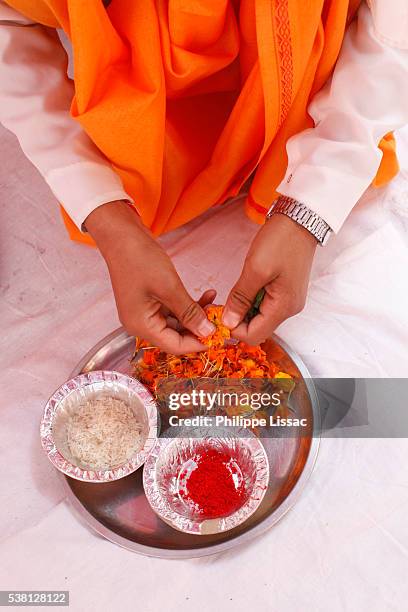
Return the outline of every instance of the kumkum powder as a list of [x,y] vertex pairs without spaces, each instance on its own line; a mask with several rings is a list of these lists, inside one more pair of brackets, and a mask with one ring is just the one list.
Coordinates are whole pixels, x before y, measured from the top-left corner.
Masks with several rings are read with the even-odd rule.
[[203,519],[211,519],[229,516],[239,509],[245,502],[247,498],[244,479],[238,464],[228,453],[209,448],[195,455],[193,459],[196,467],[191,471],[184,468],[179,477],[180,486],[179,495],[193,513],[197,514]]

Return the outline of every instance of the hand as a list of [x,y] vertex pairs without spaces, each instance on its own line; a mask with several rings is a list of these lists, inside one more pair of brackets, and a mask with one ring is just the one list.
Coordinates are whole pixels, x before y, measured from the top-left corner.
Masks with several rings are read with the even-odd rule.
[[[301,311],[305,303],[311,267],[317,243],[316,239],[305,229],[284,215],[276,214],[269,219],[257,234],[248,252],[240,278],[231,291],[224,310],[223,323],[233,331],[232,336],[249,344],[255,345],[264,341],[281,322]],[[260,312],[248,323],[244,322],[244,318],[258,291],[265,287],[265,295],[260,307]]]
[[86,228],[94,239],[107,264],[116,301],[120,321],[129,333],[142,338],[170,353],[177,354],[199,351],[206,348],[192,334],[204,337],[214,332],[214,325],[207,320],[203,307],[214,300],[215,292],[210,290],[204,293],[199,302],[194,302],[184,287],[169,257],[143,224],[136,212],[132,210],[126,202],[112,202],[96,208],[86,219]]

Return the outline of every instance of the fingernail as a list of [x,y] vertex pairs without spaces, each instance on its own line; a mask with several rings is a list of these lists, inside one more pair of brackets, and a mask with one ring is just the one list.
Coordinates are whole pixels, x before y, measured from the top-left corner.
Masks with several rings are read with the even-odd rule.
[[215,331],[215,327],[210,321],[206,320],[204,320],[200,325],[198,329],[199,335],[203,337],[209,336],[210,335]]
[[238,314],[233,312],[228,311],[224,313],[223,317],[223,321],[224,325],[231,329],[235,328],[239,324],[241,319],[239,315]]

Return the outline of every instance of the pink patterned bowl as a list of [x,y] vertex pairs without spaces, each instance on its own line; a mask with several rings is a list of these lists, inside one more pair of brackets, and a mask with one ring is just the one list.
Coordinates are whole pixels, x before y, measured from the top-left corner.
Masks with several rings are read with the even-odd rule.
[[[159,427],[157,406],[149,391],[138,380],[114,371],[92,371],[78,376],[65,382],[52,396],[47,402],[41,423],[40,432],[42,446],[52,464],[60,471],[72,478],[83,481],[96,483],[117,480],[130,474],[143,465],[156,443]],[[94,469],[86,465],[81,465],[72,455],[69,448],[67,437],[67,429],[70,418],[84,401],[91,399],[96,399],[103,396],[110,397],[124,401],[132,410],[141,426],[142,447],[123,464],[109,466],[103,469]]]
[[[234,435],[231,428],[217,428],[205,430],[198,428],[195,433],[196,437],[187,437],[180,431],[180,437],[170,438],[159,438],[145,463],[143,473],[143,485],[146,496],[151,507],[162,520],[176,529],[189,534],[206,535],[229,531],[247,520],[257,509],[263,500],[269,481],[269,462],[262,442],[248,430],[240,430],[239,435]],[[243,505],[229,515],[216,518],[206,518],[199,516],[184,502],[182,493],[183,481],[182,476],[195,468],[195,456],[209,448],[227,454],[234,463],[245,488]]]

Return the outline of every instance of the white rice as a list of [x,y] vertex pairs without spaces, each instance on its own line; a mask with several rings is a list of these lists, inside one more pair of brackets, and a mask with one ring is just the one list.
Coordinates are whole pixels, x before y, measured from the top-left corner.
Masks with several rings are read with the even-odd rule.
[[142,427],[131,408],[122,400],[105,396],[85,401],[71,416],[67,425],[67,441],[68,447],[76,463],[82,467],[94,469],[107,469],[119,466],[127,461],[142,448],[144,440],[141,434]]

